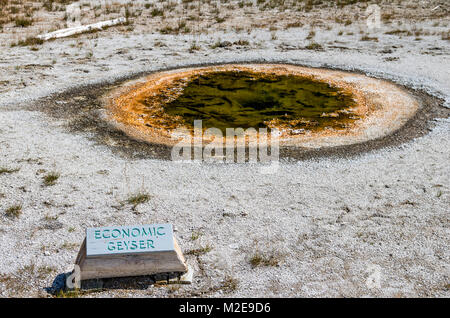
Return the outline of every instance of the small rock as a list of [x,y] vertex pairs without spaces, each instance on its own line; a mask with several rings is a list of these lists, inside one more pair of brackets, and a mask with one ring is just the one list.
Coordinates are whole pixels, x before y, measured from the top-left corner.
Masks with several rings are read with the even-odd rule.
[[192,284],[194,271],[191,266],[188,266],[188,271],[181,276],[179,280],[179,283],[182,284]]

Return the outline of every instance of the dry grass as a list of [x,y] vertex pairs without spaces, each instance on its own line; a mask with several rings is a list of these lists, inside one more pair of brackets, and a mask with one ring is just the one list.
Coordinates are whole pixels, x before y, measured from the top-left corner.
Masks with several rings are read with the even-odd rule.
[[201,237],[202,235],[202,233],[200,232],[193,232],[191,235],[191,240],[194,241]]
[[305,45],[305,49],[311,50],[315,50],[318,51],[323,50],[323,46],[321,44],[314,42],[312,42],[306,46]]
[[192,53],[195,51],[197,51],[201,49],[201,47],[194,41],[191,45],[189,49],[189,52]]
[[314,38],[316,34],[317,33],[313,30],[310,30],[310,31],[306,38],[307,39],[309,40]]
[[203,255],[211,251],[212,249],[212,247],[208,245],[204,246],[206,247],[202,247],[197,249],[190,250],[186,252],[186,255],[191,255],[198,256]]
[[61,249],[72,250],[77,250],[80,246],[79,244],[75,243],[64,242],[61,246]]
[[240,282],[236,279],[230,276],[226,276],[221,285],[221,287],[220,287],[222,291],[229,293],[234,291],[237,290],[239,283]]
[[273,254],[269,255],[266,255],[259,252],[256,252],[250,259],[249,261],[253,268],[255,268],[259,266],[278,266],[280,261],[279,257]]
[[45,286],[43,282],[44,280],[48,280],[48,278],[56,273],[56,268],[49,266],[37,266],[33,264],[29,264],[24,266],[15,272],[10,274],[0,274],[0,286],[4,285],[4,289],[2,289],[7,297],[20,297],[31,296],[35,297],[38,295],[34,294],[36,290],[30,287],[35,284],[40,284],[41,286]]
[[1,167],[0,170],[0,175],[5,174],[10,174],[18,171],[21,169],[16,168],[18,169],[11,169],[3,167]]
[[147,202],[151,199],[151,196],[147,193],[143,192],[141,193],[137,193],[130,196],[126,201],[127,203],[132,205],[135,207],[138,205],[143,204]]
[[28,19],[23,17],[17,17],[14,22],[16,27],[22,27],[22,28],[31,26],[33,24],[33,20],[32,19]]
[[11,44],[11,47],[18,46],[30,46],[41,45],[45,42],[44,41],[36,37],[27,37],[27,38],[23,40],[19,40],[18,42],[14,43]]
[[[365,11],[368,5],[377,2],[366,0],[340,0],[335,2],[319,0],[287,1],[283,0],[257,0],[256,5],[249,1],[222,1],[210,0],[194,1],[184,0],[180,3],[165,1],[159,1],[155,3],[136,2],[122,3],[111,1],[110,5],[103,6],[99,3],[84,4],[81,14],[82,20],[91,23],[116,18],[120,15],[125,15],[128,24],[133,22],[133,27],[118,28],[119,32],[151,32],[158,31],[163,34],[194,34],[207,33],[217,30],[235,29],[240,30],[262,28],[273,30],[303,27],[307,24],[321,28],[330,28],[326,21],[327,19],[346,26],[364,22],[365,18]],[[37,1],[15,0],[0,0],[0,32],[5,30],[4,26],[10,27],[7,32],[15,28],[26,28],[32,30],[36,24],[44,32],[52,31],[55,26],[65,27],[68,16],[65,11],[66,5],[76,1],[70,0],[43,0]],[[402,0],[395,0],[383,4],[382,17],[383,23],[398,21],[400,17],[410,21],[436,20],[445,17],[445,10],[420,10],[409,8],[406,13],[395,9],[402,4]],[[31,40],[23,40],[13,45],[38,45]],[[195,44],[190,47],[189,52],[200,50],[199,46]],[[264,22],[255,23],[254,16],[263,18]],[[44,23],[40,17],[41,12],[45,11],[46,19]],[[279,19],[279,12],[283,12],[283,19]],[[439,25],[436,21],[433,25]]]
[[5,210],[5,215],[10,218],[17,218],[21,215],[22,211],[22,205],[13,205]]
[[43,182],[45,186],[51,186],[55,185],[57,180],[59,179],[60,175],[61,174],[54,172],[50,172],[52,173],[47,174],[44,176],[43,177]]
[[378,42],[378,37],[372,37],[365,35],[361,37],[361,41],[369,41]]

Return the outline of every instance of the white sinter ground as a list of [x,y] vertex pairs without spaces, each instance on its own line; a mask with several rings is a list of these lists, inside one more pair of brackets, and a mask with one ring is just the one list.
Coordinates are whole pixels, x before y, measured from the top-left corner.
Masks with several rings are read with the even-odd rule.
[[[337,32],[336,28],[316,30],[315,41],[324,45],[324,51],[304,50],[307,28],[292,28],[278,31],[256,30],[249,34],[236,32],[195,35],[128,34],[116,33],[112,29],[91,39],[89,35],[44,43],[37,52],[25,47],[0,46],[0,167],[21,170],[0,175],[0,296],[51,296],[44,290],[73,264],[86,227],[154,223],[173,223],[179,244],[184,252],[209,246],[211,250],[199,256],[186,255],[188,262],[195,270],[193,285],[182,286],[151,287],[140,290],[105,290],[87,296],[119,296],[148,297],[172,295],[235,296],[380,296],[393,297],[430,296],[449,297],[450,264],[449,245],[450,167],[450,119],[440,119],[428,134],[399,147],[382,149],[350,159],[322,159],[281,164],[278,171],[271,175],[260,174],[258,165],[228,165],[184,164],[151,159],[131,160],[113,154],[106,145],[97,143],[88,135],[68,132],[65,121],[53,119],[38,111],[29,111],[24,108],[36,98],[82,84],[107,81],[136,72],[199,63],[249,61],[282,61],[314,66],[328,66],[361,71],[414,87],[421,87],[450,101],[449,43],[438,36],[423,36],[421,40],[376,32],[379,41],[360,41],[358,34],[341,36],[337,45],[346,49],[331,47]],[[129,204],[121,204],[133,194],[146,191],[152,199],[133,210]],[[249,41],[248,46],[212,49],[210,45],[221,39],[233,42],[243,38]],[[249,261],[258,253],[278,262],[277,266],[260,266],[253,268]],[[43,176],[55,171],[61,175],[54,186],[43,186]],[[22,214],[16,219],[5,217],[5,209],[22,204]],[[194,39],[202,49],[188,52]],[[392,53],[379,53],[391,47]]]

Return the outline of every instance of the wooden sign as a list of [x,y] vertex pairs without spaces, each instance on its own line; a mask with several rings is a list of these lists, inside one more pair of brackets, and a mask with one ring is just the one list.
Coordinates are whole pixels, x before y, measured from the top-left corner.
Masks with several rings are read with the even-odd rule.
[[87,256],[95,256],[119,254],[129,254],[162,251],[174,251],[173,229],[171,224],[154,224],[152,225],[107,227],[99,228],[88,228],[86,231],[86,252]]
[[86,229],[86,237],[82,245],[75,262],[80,268],[81,280],[97,278],[104,278],[149,275],[158,273],[179,272],[187,272],[187,267],[182,253],[173,234],[173,229],[171,224],[152,224],[150,225],[122,226],[111,227],[91,228]]

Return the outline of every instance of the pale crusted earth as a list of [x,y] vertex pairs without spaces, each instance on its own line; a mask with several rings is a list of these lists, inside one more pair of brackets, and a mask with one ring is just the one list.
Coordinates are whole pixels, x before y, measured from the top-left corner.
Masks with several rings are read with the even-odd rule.
[[[0,168],[10,169],[0,175],[0,295],[5,296],[51,296],[46,290],[60,274],[65,273],[73,263],[86,227],[148,223],[174,223],[175,234],[184,252],[210,246],[210,250],[198,256],[186,255],[188,263],[196,270],[193,285],[152,287],[142,289],[97,291],[85,294],[90,297],[226,296],[349,297],[450,297],[449,217],[450,195],[450,122],[449,118],[436,120],[434,128],[427,134],[399,147],[382,149],[350,159],[323,159],[280,164],[279,170],[270,175],[261,174],[259,165],[226,165],[184,164],[150,159],[132,160],[113,154],[108,146],[96,143],[89,134],[69,133],[65,122],[26,108],[34,99],[81,84],[107,81],[141,71],[199,63],[247,61],[278,61],[362,71],[369,75],[390,79],[407,86],[421,88],[450,102],[449,42],[438,33],[448,29],[449,16],[432,20],[402,22],[402,29],[421,29],[427,35],[415,36],[384,34],[398,27],[394,22],[368,34],[379,41],[361,41],[361,31],[366,30],[363,20],[347,26],[339,25],[330,20],[323,26],[316,27],[314,41],[323,46],[323,51],[307,50],[309,26],[272,30],[262,28],[240,33],[230,29],[214,33],[168,35],[113,28],[98,33],[44,43],[35,52],[28,47],[11,47],[6,41],[0,48]],[[130,204],[121,204],[136,192],[148,192],[152,198],[133,211]],[[218,41],[246,40],[249,44],[217,48],[210,47]],[[42,178],[52,171],[61,174],[54,186],[45,186]],[[270,264],[252,267],[250,260],[258,253],[271,260]],[[22,214],[17,218],[6,217],[6,210],[13,205],[22,205]],[[200,50],[191,50],[194,39]]]

